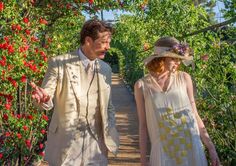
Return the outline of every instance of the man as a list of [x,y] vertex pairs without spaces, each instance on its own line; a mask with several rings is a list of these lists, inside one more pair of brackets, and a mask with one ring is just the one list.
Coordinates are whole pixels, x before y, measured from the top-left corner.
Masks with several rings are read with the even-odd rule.
[[30,84],[34,89],[32,97],[36,100],[40,107],[47,110],[54,109],[48,132],[45,153],[45,160],[52,166],[85,166],[89,165],[98,166],[107,166],[107,149],[116,155],[119,143],[118,134],[115,127],[115,113],[111,101],[111,67],[101,60],[110,47],[112,28],[107,24],[101,21],[94,19],[86,22],[83,26],[80,35],[80,39],[81,45],[79,49],[73,52],[63,55],[51,58],[49,61],[48,68],[41,88],[32,83]]

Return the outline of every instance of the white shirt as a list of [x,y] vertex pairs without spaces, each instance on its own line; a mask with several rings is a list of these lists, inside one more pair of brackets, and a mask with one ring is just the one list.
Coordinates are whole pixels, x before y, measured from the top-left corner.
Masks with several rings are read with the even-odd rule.
[[92,65],[92,70],[94,70],[95,64],[94,66],[95,62],[96,59],[91,61],[91,60],[86,57],[82,51],[81,48],[78,50],[78,54],[80,58],[82,63],[85,68],[86,69],[89,63]]

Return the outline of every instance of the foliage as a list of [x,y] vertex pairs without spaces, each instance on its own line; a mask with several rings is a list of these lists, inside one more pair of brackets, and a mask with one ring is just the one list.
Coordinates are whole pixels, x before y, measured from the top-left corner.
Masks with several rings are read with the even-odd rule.
[[236,104],[235,99],[236,95],[236,82],[235,49],[235,45],[220,40],[219,35],[212,33],[208,33],[203,36],[195,36],[202,41],[198,41],[195,39],[195,47],[199,48],[194,51],[198,55],[195,59],[195,63],[196,65],[194,70],[190,71],[191,72],[197,87],[197,106],[201,115],[202,115],[203,119],[211,137],[216,146],[223,165],[234,165],[236,156],[235,151],[236,149],[235,145],[236,135],[234,134],[236,130],[236,125],[235,121],[236,115]]
[[122,66],[123,61],[124,60],[119,58],[122,58],[122,54],[119,50],[115,48],[111,48],[107,53],[104,59],[103,60],[109,64],[111,66],[113,74],[114,73],[122,73],[123,71],[122,67],[121,69],[118,67]]
[[224,4],[225,8],[221,10],[224,12],[224,17],[226,18],[230,18],[235,17],[236,13],[236,1],[234,0],[219,0],[222,1]]

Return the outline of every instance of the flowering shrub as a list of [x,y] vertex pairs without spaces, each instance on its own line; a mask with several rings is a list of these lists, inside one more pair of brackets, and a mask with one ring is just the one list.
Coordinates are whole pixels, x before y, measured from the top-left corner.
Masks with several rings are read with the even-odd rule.
[[102,2],[91,0],[64,0],[42,1],[38,0],[16,1],[0,0],[0,90],[0,165],[32,165],[32,162],[42,158],[43,155],[44,145],[48,122],[50,118],[49,112],[43,112],[34,107],[31,100],[29,87],[26,86],[31,80],[39,86],[47,66],[47,60],[52,56],[64,53],[78,48],[79,42],[78,33],[85,18],[81,13],[84,12],[93,15],[101,8],[110,8],[114,9],[119,8],[128,8],[132,0],[124,2],[110,0]]
[[22,165],[26,165],[32,163],[36,159],[38,159],[44,155],[43,151],[45,146],[44,144],[46,133],[46,129],[48,122],[49,118],[42,112],[38,112],[38,110],[33,110],[29,109],[26,113],[19,114],[14,112],[14,109],[7,105],[0,105],[1,112],[0,113],[1,122],[0,129],[0,147],[1,145],[0,152],[0,165],[14,165],[17,163],[21,163]]

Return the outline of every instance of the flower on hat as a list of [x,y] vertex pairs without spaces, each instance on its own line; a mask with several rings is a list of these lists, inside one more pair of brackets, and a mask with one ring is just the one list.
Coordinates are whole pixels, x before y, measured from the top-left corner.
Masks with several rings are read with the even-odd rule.
[[176,44],[171,48],[170,48],[169,52],[170,51],[179,55],[184,56],[189,56],[186,54],[189,54],[189,49],[190,49],[188,45],[189,44]]

